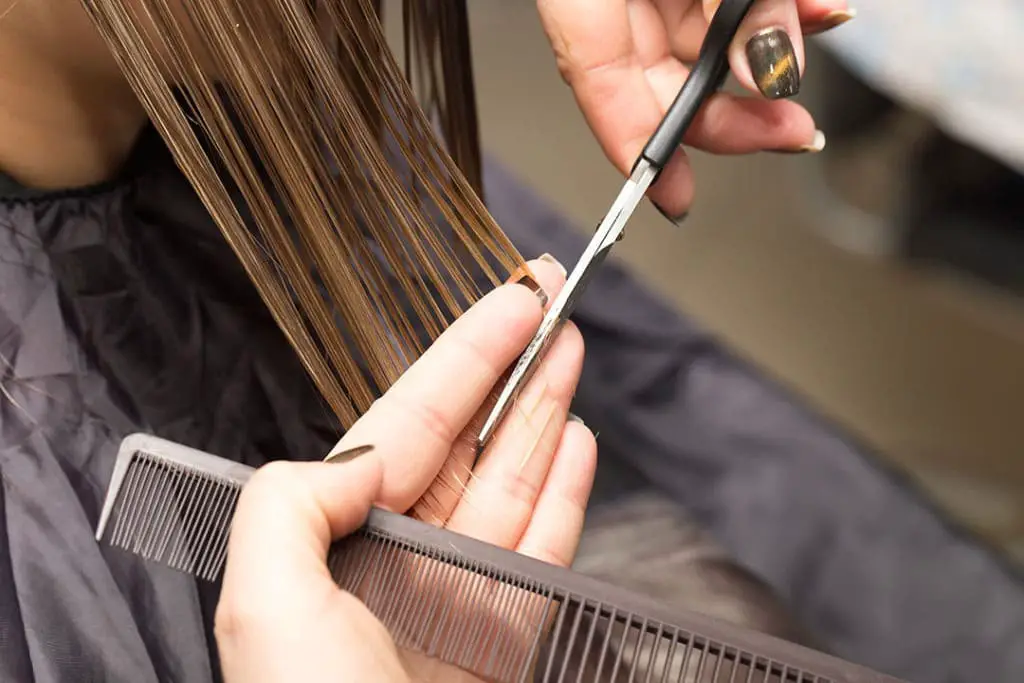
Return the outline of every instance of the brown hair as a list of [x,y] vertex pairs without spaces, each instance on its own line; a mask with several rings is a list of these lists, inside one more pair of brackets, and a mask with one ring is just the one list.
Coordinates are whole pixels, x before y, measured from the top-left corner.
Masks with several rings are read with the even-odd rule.
[[403,0],[405,73],[384,38],[380,0],[199,0],[82,0],[174,157],[240,259],[274,317],[343,425],[349,426],[465,307],[524,264],[522,259],[483,205],[480,155],[471,70],[466,0]]

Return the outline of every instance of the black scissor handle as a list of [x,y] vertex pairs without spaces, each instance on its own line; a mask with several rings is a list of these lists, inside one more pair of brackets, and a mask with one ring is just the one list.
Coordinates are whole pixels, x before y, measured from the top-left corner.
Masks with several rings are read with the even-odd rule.
[[643,150],[641,156],[659,172],[668,163],[705,100],[721,87],[728,73],[728,51],[741,23],[755,0],[723,0],[710,23],[698,60],[665,116]]

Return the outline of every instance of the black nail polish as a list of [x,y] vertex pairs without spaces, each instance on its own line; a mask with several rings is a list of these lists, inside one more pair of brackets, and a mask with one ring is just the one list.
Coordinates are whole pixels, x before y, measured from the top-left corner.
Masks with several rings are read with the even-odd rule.
[[688,216],[688,212],[684,212],[676,217],[670,215],[655,203],[654,205],[658,212],[670,222],[677,227],[681,226]]
[[330,463],[344,463],[349,462],[364,454],[374,450],[374,445],[366,445],[348,449],[332,454],[325,458],[325,462]]
[[760,31],[749,40],[746,46],[746,52],[754,80],[761,93],[768,99],[781,99],[794,96],[799,92],[800,86],[799,64],[791,41],[787,33],[782,29],[774,28]]

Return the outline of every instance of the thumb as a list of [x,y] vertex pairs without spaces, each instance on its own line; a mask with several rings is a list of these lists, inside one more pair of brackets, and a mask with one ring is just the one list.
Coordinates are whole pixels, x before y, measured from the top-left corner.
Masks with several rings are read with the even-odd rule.
[[381,459],[372,449],[350,461],[338,462],[273,462],[259,469],[244,487],[232,524],[221,600],[230,600],[230,596],[264,595],[261,603],[271,610],[275,609],[273,596],[278,595],[285,601],[292,599],[296,581],[306,581],[318,574],[327,577],[326,556],[332,541],[352,532],[364,521],[381,488],[382,474]]

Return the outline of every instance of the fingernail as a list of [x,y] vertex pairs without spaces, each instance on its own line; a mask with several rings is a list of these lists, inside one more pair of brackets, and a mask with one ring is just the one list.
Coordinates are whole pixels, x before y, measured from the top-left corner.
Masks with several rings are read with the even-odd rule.
[[538,257],[538,260],[544,261],[548,263],[552,264],[558,267],[562,273],[563,277],[567,276],[567,272],[564,266],[552,255],[548,253],[545,253]]
[[570,422],[578,423],[584,426],[586,426],[585,422],[581,418],[571,412],[567,414],[567,420]]
[[537,296],[541,303],[542,308],[547,306],[549,298],[544,290],[534,278],[528,267],[524,264],[518,268],[509,278],[506,283],[517,284],[527,287]]
[[324,462],[333,464],[349,462],[364,454],[374,450],[374,445],[365,445],[344,450],[329,454],[324,460]]
[[677,227],[681,226],[688,216],[688,211],[682,213],[674,217],[669,214],[659,206],[656,203],[654,206],[661,215]]
[[761,93],[768,99],[781,99],[791,97],[797,94],[800,88],[799,64],[791,41],[787,33],[780,28],[764,29],[757,33],[747,42],[746,52],[754,80]]
[[810,36],[822,33],[835,28],[855,18],[857,13],[855,9],[849,9],[847,10],[836,10],[829,13],[820,20],[808,25],[804,29],[804,35]]
[[817,130],[811,143],[791,149],[774,149],[769,151],[776,153],[785,154],[819,153],[824,149],[826,142],[825,134],[821,131]]

